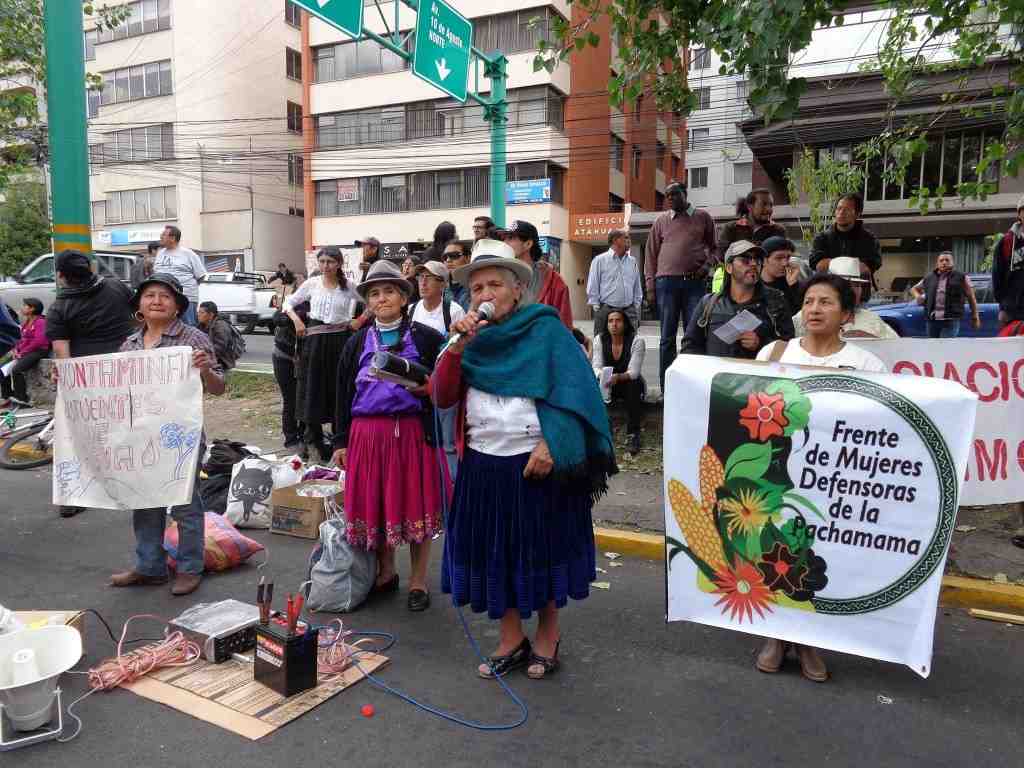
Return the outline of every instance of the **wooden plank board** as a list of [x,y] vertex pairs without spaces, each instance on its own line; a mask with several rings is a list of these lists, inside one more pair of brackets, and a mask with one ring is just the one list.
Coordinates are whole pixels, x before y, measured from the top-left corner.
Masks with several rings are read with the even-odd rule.
[[969,613],[972,617],[987,620],[1013,624],[1018,625],[1024,625],[1024,616],[982,609],[977,609],[971,608]]

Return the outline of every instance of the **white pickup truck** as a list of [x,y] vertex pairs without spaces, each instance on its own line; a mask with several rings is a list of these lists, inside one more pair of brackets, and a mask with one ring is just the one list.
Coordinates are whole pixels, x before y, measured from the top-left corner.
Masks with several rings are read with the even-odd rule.
[[[219,311],[249,333],[261,326],[273,331],[272,319],[277,310],[277,293],[274,288],[268,287],[266,277],[259,273],[229,273],[211,272],[199,286],[200,301],[214,301]],[[52,252],[41,256],[31,262],[9,281],[0,282],[0,301],[18,311],[24,298],[35,298],[41,301],[47,310],[56,297],[57,288],[55,280],[54,257]],[[95,251],[98,273],[106,277],[115,277],[128,284],[132,268],[139,257],[133,254],[104,251]]]

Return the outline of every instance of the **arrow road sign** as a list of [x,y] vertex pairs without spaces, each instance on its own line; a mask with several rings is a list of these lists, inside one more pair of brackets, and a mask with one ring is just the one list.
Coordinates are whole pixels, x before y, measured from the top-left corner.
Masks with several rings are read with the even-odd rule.
[[470,54],[472,43],[472,23],[443,0],[420,0],[417,18],[412,70],[415,75],[462,102],[466,101]]
[[313,15],[353,37],[357,38],[361,36],[363,28],[363,16],[364,4],[363,0],[293,0],[294,3]]

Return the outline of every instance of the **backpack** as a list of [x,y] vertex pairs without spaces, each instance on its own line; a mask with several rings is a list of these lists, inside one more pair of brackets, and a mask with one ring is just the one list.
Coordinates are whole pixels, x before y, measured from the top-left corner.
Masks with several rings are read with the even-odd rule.
[[221,362],[225,370],[234,368],[239,358],[245,353],[246,349],[245,339],[236,327],[230,323],[225,323],[229,329],[228,341],[225,349],[223,350]]
[[[451,311],[451,299],[447,298],[443,298],[442,303],[442,308],[443,320],[445,328],[445,336],[449,333],[452,322]],[[409,317],[412,317],[416,308],[420,301],[416,301],[409,309]]]

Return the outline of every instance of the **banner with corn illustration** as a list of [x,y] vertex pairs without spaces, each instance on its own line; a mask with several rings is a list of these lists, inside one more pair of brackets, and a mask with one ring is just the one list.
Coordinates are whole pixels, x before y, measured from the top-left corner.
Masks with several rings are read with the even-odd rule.
[[666,555],[669,621],[683,619],[906,664],[925,677],[930,671],[933,625],[942,575],[972,434],[977,397],[960,385],[898,376],[761,364],[686,355],[671,368],[666,377],[665,426]]

